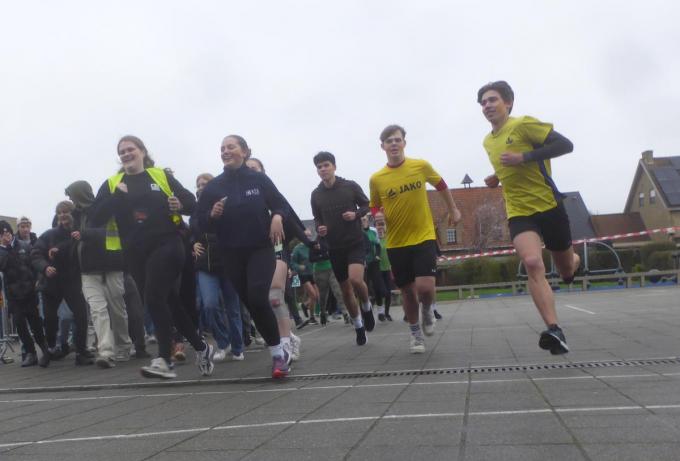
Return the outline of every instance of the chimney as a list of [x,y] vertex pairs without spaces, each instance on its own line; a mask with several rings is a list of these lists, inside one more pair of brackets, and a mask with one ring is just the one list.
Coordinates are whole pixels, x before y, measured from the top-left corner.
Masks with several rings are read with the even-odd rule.
[[641,155],[642,159],[643,162],[648,165],[653,165],[654,161],[653,154],[653,150],[645,150],[647,151],[643,151]]

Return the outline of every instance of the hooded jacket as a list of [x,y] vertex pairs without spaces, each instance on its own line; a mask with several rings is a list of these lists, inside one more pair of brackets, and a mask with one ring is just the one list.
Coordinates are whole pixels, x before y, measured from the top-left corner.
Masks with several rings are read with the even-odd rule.
[[92,210],[95,199],[92,188],[87,181],[76,181],[67,187],[66,191],[80,214],[80,229],[81,238],[79,242],[75,242],[76,252],[80,266],[81,273],[86,274],[120,271],[124,270],[124,263],[122,251],[108,251],[105,244],[106,232],[105,228],[90,227]]
[[22,302],[29,300],[37,300],[36,296],[35,287],[36,278],[32,268],[30,254],[31,249],[30,244],[16,238],[16,235],[8,247],[0,246],[0,272],[4,273],[5,291],[9,301]]

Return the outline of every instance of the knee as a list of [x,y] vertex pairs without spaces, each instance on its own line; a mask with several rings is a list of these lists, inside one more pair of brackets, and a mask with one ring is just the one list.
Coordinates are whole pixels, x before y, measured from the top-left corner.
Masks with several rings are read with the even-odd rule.
[[532,275],[537,275],[541,274],[541,275],[545,273],[545,268],[542,257],[539,255],[531,255],[531,256],[524,257],[522,261],[527,271],[527,274]]

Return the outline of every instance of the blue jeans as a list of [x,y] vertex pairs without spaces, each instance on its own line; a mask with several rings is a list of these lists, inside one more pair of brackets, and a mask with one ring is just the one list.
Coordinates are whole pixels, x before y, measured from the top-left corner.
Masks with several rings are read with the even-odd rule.
[[[197,271],[197,295],[200,299],[200,318],[203,328],[212,332],[219,348],[224,350],[230,343],[232,353],[236,355],[242,353],[244,348],[239,298],[229,280],[216,274]],[[227,321],[225,323],[225,311]],[[222,300],[220,304],[220,293]]]

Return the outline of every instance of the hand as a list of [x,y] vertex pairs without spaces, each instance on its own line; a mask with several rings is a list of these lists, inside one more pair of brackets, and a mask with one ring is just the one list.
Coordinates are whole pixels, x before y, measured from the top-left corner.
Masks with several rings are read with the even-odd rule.
[[486,185],[491,188],[495,188],[498,187],[499,183],[500,183],[498,177],[495,175],[489,175],[491,176],[487,176],[484,180]]
[[196,256],[200,256],[204,253],[205,249],[201,243],[200,242],[196,242],[193,246],[193,252]]
[[81,235],[79,231],[73,231],[71,234],[71,238],[72,238],[77,241],[80,241],[81,237]]
[[501,164],[505,166],[514,166],[523,163],[523,153],[504,152],[500,157]]
[[52,278],[56,276],[57,275],[57,271],[55,267],[51,266],[47,266],[45,270],[45,274],[48,278]]
[[210,213],[210,217],[214,219],[221,217],[224,211],[224,203],[220,200],[213,205],[213,206]]
[[357,215],[358,214],[354,211],[347,211],[342,214],[342,218],[346,221],[353,221],[356,219]]
[[126,184],[122,182],[119,182],[116,187],[116,189],[123,193],[128,193],[128,188]]
[[48,258],[53,261],[59,251],[59,248],[55,247],[48,249]]
[[321,237],[325,237],[327,234],[327,230],[328,232],[327,226],[323,225],[322,226],[318,226],[317,230],[318,234]]
[[175,213],[180,211],[183,207],[182,203],[180,202],[178,198],[173,195],[173,196],[168,197],[168,205],[171,212]]
[[385,219],[384,208],[381,207],[379,211],[374,215],[374,219],[376,227],[384,227],[385,225]]
[[282,217],[278,214],[274,214],[271,221],[270,228],[270,239],[273,244],[276,245],[284,241],[285,237],[283,226]]
[[460,210],[456,207],[451,214],[451,211],[448,215],[448,222],[449,226],[453,227],[454,226],[460,222],[462,217]]
[[298,265],[299,271],[302,271],[300,272],[304,271],[306,266],[301,264],[302,265]]

